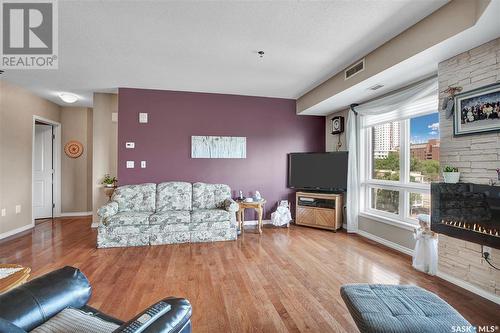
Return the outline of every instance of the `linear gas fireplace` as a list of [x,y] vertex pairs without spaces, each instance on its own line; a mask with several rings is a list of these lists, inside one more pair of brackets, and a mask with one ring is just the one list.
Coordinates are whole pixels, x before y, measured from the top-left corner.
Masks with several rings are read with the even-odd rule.
[[444,183],[433,183],[431,186],[432,209],[431,222],[431,229],[436,232],[457,238],[496,248],[500,248],[500,187],[467,183],[450,184]]

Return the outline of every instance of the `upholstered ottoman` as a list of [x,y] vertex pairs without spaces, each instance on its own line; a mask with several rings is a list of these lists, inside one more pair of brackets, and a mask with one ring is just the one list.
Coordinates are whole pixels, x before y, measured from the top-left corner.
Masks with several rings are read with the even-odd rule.
[[341,295],[360,331],[364,333],[413,333],[417,332],[448,333],[453,331],[451,327],[465,327],[472,326],[456,310],[436,295],[419,287],[406,285],[351,284],[342,286],[340,290]]

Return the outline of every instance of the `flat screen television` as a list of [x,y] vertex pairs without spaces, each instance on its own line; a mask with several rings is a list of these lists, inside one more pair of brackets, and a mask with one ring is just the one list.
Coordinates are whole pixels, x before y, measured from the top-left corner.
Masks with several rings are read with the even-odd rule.
[[347,190],[348,152],[331,152],[327,153],[290,153],[288,156],[288,187],[293,189],[326,191],[331,192],[341,192]]

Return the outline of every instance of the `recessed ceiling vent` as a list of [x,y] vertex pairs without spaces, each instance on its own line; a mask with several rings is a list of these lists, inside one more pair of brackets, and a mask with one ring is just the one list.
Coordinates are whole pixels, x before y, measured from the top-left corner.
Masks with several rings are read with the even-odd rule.
[[373,86],[368,89],[374,91],[379,89],[383,87],[383,85],[381,84],[377,84]]
[[363,59],[351,66],[344,71],[345,75],[345,80],[346,80],[357,74],[365,69],[365,60],[363,57]]

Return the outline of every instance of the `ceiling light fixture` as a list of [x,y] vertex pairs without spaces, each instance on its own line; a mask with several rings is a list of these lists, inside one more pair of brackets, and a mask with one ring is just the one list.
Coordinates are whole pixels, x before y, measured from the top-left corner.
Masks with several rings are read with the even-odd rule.
[[80,98],[76,95],[71,93],[63,92],[61,93],[58,94],[58,95],[63,102],[71,104],[74,103]]
[[261,50],[261,51],[256,52],[259,54],[260,58],[263,58],[264,54],[264,51]]

